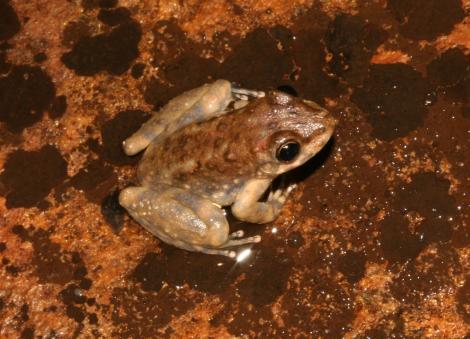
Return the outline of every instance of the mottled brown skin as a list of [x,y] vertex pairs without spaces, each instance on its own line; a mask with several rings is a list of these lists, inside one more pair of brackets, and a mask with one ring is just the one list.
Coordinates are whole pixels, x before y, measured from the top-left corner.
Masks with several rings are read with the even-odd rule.
[[[212,84],[193,90],[192,94],[185,93],[171,101],[165,108],[125,142],[124,147],[129,154],[148,146],[138,168],[138,177],[142,187],[131,187],[121,191],[120,202],[140,224],[164,241],[184,249],[234,257],[236,253],[223,248],[260,241],[260,237],[240,239],[243,235],[240,231],[229,236],[228,226],[222,206],[232,206],[232,212],[237,218],[251,222],[265,223],[276,218],[293,186],[271,192],[266,202],[258,201],[276,177],[302,164],[316,154],[326,143],[332,134],[335,122],[326,111],[314,103],[296,98],[280,92],[259,93],[241,89],[233,89],[226,80],[218,80]],[[295,142],[299,147],[298,153],[286,162],[278,156],[279,148],[289,142]],[[235,110],[227,109],[232,101],[243,108]],[[237,98],[247,99],[245,94],[256,97],[248,102],[236,101]],[[178,112],[172,119],[172,111]]]

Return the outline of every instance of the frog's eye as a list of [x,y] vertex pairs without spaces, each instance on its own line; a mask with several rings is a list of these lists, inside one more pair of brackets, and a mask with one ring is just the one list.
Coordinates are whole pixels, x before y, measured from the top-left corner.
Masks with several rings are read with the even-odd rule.
[[300,149],[300,144],[295,141],[291,140],[282,144],[278,149],[276,153],[276,157],[279,161],[284,162],[289,162],[295,159],[299,153]]

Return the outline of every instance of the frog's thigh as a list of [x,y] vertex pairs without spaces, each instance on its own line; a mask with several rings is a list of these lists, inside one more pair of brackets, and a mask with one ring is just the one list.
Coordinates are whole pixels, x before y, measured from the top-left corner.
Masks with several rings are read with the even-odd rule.
[[218,249],[231,241],[229,237],[229,226],[223,211],[209,200],[196,195],[185,190],[165,185],[159,185],[151,189],[143,187],[130,187],[123,190],[120,194],[120,204],[125,207],[134,219],[152,233],[165,242],[190,251],[198,251],[206,253],[233,256],[235,252]]
[[238,219],[249,222],[256,223],[265,223],[273,221],[279,214],[285,200],[284,198],[277,198],[269,199],[264,202],[259,202],[259,200],[263,195],[271,184],[271,180],[265,179],[255,179],[248,181],[238,194],[231,208],[232,212]]
[[191,123],[204,121],[214,117],[225,113],[225,109],[233,99],[230,81],[220,79],[213,82],[185,92],[169,101],[161,110],[148,121],[135,133],[123,142],[124,151],[128,155],[132,155],[136,154],[147,147],[154,140],[158,141],[166,137],[177,130]]

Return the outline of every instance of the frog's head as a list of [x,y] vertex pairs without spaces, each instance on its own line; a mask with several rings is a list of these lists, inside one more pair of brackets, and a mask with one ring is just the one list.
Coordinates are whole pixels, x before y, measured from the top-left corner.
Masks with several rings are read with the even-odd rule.
[[321,150],[332,136],[336,122],[329,112],[312,101],[303,100],[282,92],[272,91],[267,94],[253,112],[260,115],[259,120],[259,131],[255,147],[258,157],[260,175],[277,176],[301,165],[311,158]]

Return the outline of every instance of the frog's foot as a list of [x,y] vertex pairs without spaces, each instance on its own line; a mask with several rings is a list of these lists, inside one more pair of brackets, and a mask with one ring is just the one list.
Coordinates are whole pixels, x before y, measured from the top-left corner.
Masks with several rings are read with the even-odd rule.
[[268,196],[267,201],[270,202],[281,205],[281,206],[286,202],[287,198],[290,194],[297,186],[297,184],[293,183],[289,184],[286,188],[283,182],[281,186],[281,187],[271,191],[270,192]]
[[192,193],[183,189],[161,184],[157,184],[150,189],[145,187],[129,187],[120,192],[119,201],[136,221],[164,242],[186,250],[226,256],[234,258],[237,252],[224,248],[259,242],[261,237],[257,236],[241,239],[243,232],[236,232],[229,235],[229,226],[223,210],[207,199]]
[[261,91],[250,90],[242,88],[237,88],[232,85],[231,91],[233,97],[239,100],[249,100],[250,97],[255,98],[260,98],[265,96],[265,92]]
[[244,238],[243,239],[244,234],[244,230],[239,230],[235,232],[234,232],[229,235],[229,240],[223,245],[219,247],[221,248],[225,248],[238,246],[248,244],[258,243],[262,240],[260,235]]

